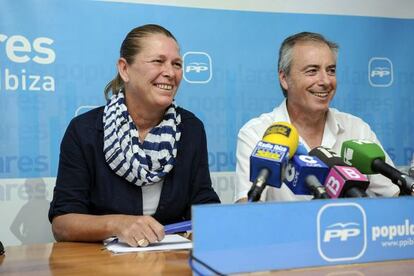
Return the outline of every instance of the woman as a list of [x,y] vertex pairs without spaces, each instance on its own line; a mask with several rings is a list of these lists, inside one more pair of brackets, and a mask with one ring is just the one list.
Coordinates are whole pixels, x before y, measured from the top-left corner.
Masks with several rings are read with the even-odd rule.
[[219,203],[219,198],[212,188],[208,167],[206,138],[202,122],[191,113],[174,105],[174,99],[182,77],[182,62],[177,41],[169,31],[159,25],[145,25],[134,29],[127,36],[121,46],[119,59],[117,65],[119,74],[105,87],[105,96],[112,94],[106,106],[92,110],[73,119],[68,127],[62,141],[57,181],[49,212],[49,218],[52,223],[52,230],[57,241],[101,241],[114,235],[132,246],[144,246],[163,239],[164,235],[163,225],[190,219],[191,205],[205,203]]

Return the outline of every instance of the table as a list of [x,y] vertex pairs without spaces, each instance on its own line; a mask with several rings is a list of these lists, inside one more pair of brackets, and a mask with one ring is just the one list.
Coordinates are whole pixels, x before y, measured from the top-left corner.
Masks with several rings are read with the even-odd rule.
[[[193,275],[188,263],[189,251],[185,250],[164,252],[148,252],[121,254],[113,254],[104,249],[102,245],[97,243],[81,243],[60,242],[54,243],[6,247],[6,252],[4,256],[0,256],[0,275],[100,275]],[[402,261],[385,262],[350,265],[323,267],[256,273],[260,275],[304,275],[308,276],[319,275],[353,275],[357,276],[368,275],[414,275],[414,260],[400,260]]]
[[186,250],[166,252],[152,252],[120,254],[113,254],[103,248],[102,244],[94,243],[82,243],[60,242],[54,243],[7,247],[5,256],[0,257],[0,275],[91,275],[161,275],[165,274],[174,275],[191,275],[192,273],[188,263],[188,256],[189,252]]

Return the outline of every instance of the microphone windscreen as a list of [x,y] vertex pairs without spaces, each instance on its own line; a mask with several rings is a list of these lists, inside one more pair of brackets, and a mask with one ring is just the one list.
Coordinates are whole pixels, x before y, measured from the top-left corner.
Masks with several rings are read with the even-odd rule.
[[284,182],[289,189],[296,195],[307,195],[312,194],[307,184],[307,176],[312,175],[316,177],[320,183],[324,182],[328,173],[329,169],[325,164],[316,157],[307,155],[299,155],[295,154],[289,162],[285,170],[284,178]]
[[377,144],[370,141],[364,140],[348,140],[343,143],[341,150],[341,155],[345,163],[352,166],[357,168],[361,172],[365,174],[373,174],[377,173],[372,169],[372,164],[374,160],[379,159],[385,162],[385,154],[381,147]]
[[263,136],[263,141],[284,146],[289,147],[289,158],[292,158],[296,151],[299,143],[299,136],[297,131],[295,127],[291,124],[287,122],[277,122],[269,126],[265,132]]
[[330,168],[334,166],[346,166],[345,162],[342,159],[342,158],[333,151],[321,146],[320,146],[313,149],[309,152],[309,155],[318,157],[318,158]]
[[263,141],[259,141],[252,153],[250,157],[250,181],[255,182],[259,176],[261,171],[265,169],[269,171],[269,175],[266,180],[266,184],[272,186],[279,188],[281,185],[282,174],[288,159],[288,147],[283,146]]
[[368,179],[365,175],[360,173],[356,168],[347,166],[335,166],[331,168],[325,182],[325,187],[328,194],[331,198],[348,197],[347,191],[354,188],[364,191],[368,188],[369,183]]

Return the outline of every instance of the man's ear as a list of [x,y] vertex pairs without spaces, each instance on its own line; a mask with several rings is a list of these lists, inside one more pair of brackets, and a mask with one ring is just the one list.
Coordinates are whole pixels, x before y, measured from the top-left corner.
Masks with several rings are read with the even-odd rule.
[[126,60],[124,60],[126,59],[121,57],[121,59],[120,57],[117,63],[117,66],[119,74],[124,82],[127,83],[129,80],[128,68],[128,64]]
[[279,73],[279,80],[282,87],[286,90],[288,90],[288,86],[287,77],[286,73],[282,70],[280,70]]

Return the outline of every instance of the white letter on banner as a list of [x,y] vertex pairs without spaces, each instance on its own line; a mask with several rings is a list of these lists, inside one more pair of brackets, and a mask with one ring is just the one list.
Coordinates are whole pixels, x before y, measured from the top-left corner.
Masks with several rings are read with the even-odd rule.
[[383,237],[387,237],[389,233],[388,228],[386,226],[382,226],[384,227],[381,227],[381,236]]
[[350,229],[342,229],[326,230],[325,233],[324,238],[324,242],[328,242],[332,239],[330,238],[340,238],[341,241],[345,241],[350,237],[358,236],[360,232],[360,230],[356,228],[352,228]]
[[49,38],[45,37],[40,37],[35,39],[33,43],[33,47],[37,52],[41,54],[45,54],[47,56],[44,58],[40,57],[36,55],[32,60],[40,64],[50,64],[54,62],[56,57],[56,55],[52,48],[42,47],[42,44],[46,44],[49,45],[53,44],[53,40]]
[[380,228],[376,226],[374,227],[372,227],[372,240],[375,241],[380,235]]
[[14,35],[9,38],[6,43],[6,53],[10,60],[17,63],[24,63],[29,61],[30,57],[26,54],[24,54],[20,56],[16,55],[16,52],[21,52],[26,53],[31,52],[31,46],[29,41],[25,37],[18,35]]
[[397,229],[395,225],[391,225],[390,227],[389,225],[389,240],[392,240],[397,233]]

